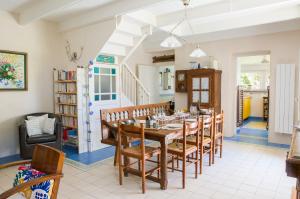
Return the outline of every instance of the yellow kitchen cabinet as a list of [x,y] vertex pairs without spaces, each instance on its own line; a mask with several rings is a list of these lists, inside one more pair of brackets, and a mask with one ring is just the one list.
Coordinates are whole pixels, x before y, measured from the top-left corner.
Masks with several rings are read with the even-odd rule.
[[247,119],[250,115],[251,105],[251,97],[249,96],[245,96],[243,100],[243,120]]

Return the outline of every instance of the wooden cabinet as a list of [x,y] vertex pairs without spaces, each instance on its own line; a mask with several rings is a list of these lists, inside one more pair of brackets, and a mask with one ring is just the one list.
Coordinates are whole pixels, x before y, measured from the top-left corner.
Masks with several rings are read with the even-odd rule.
[[214,108],[214,110],[218,113],[222,112],[221,111],[221,71],[213,69],[195,69],[191,70],[187,70],[187,81],[188,103],[188,108],[192,105],[196,105],[201,108]]
[[176,87],[175,88],[176,92],[187,92],[187,70],[177,70],[176,72],[175,85]]

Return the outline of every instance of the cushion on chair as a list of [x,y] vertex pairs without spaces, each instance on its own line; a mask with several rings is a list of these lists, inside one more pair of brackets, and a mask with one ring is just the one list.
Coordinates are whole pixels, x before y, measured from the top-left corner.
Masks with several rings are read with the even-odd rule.
[[52,135],[54,134],[55,124],[55,118],[46,118],[44,121],[44,123],[42,127],[43,133],[52,134]]
[[56,141],[56,135],[52,134],[48,134],[44,133],[42,134],[31,136],[30,135],[27,139],[27,143],[30,144],[44,143],[48,142],[52,142]]
[[[190,143],[196,143],[196,136],[188,136],[187,138],[187,142]],[[206,143],[210,143],[211,141],[210,137],[204,136],[204,141],[202,142]],[[199,142],[200,144],[201,140],[199,137]]]
[[[183,153],[183,143],[174,142],[168,145],[168,153],[175,154],[179,153]],[[197,147],[193,145],[187,144],[186,145],[186,153],[189,154],[195,152],[197,149]]]
[[25,122],[28,136],[34,136],[42,134],[42,130],[40,125],[40,121],[38,120],[26,120]]
[[43,127],[44,123],[44,121],[48,118],[48,114],[43,114],[45,115],[37,116],[27,116],[27,120],[39,120],[41,128]]
[[[141,148],[139,144],[138,146],[129,147],[122,150],[122,153],[126,155],[127,156],[139,158],[141,158],[142,154]],[[147,159],[153,157],[153,156],[158,154],[160,153],[160,149],[155,147],[145,146],[145,158]]]
[[[28,199],[50,199],[51,197],[54,180],[49,180],[36,185],[32,186],[19,193],[23,198]],[[29,166],[20,166],[17,173],[15,178],[13,184],[14,187],[27,182],[34,179],[39,178],[46,175],[45,173],[38,171],[34,169]]]

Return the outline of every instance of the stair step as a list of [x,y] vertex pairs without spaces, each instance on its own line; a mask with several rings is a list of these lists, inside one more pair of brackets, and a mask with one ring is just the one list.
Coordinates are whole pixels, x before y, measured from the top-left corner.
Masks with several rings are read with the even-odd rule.
[[119,45],[114,44],[107,42],[101,50],[101,53],[109,54],[109,55],[126,56],[127,51],[126,47]]
[[122,17],[122,18],[119,23],[116,29],[119,31],[135,36],[141,36],[142,34],[141,26],[139,24],[133,23],[129,21]]
[[134,46],[134,37],[132,35],[124,34],[125,33],[115,31],[112,35],[109,40],[110,43],[117,44],[127,47],[131,47]]

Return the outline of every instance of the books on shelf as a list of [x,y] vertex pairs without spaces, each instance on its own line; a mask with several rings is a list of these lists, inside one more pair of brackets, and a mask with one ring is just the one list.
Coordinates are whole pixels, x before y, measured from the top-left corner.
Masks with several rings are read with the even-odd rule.
[[58,83],[57,85],[56,83],[56,92],[59,93],[76,93],[77,90],[75,82],[74,84],[69,84],[65,83],[65,84]]
[[58,113],[64,115],[71,115],[76,116],[77,114],[77,107],[75,106],[62,105],[58,105]]
[[56,97],[56,102],[59,104],[75,104],[77,103],[77,99],[76,95],[60,95]]
[[62,120],[63,126],[67,128],[77,128],[77,118],[75,117],[64,117],[63,115]]
[[76,71],[72,71],[58,70],[57,72],[57,76],[56,80],[60,81],[63,80],[76,80]]

